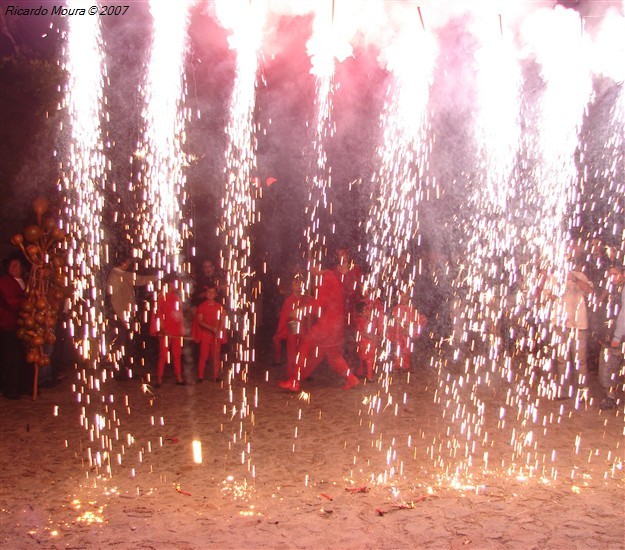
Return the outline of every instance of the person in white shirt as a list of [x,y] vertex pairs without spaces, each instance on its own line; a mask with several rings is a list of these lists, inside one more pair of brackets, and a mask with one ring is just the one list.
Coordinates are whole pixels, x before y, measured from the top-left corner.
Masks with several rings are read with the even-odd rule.
[[[554,302],[552,306],[552,328],[551,341],[555,351],[555,362],[557,378],[557,391],[556,398],[563,399],[574,397],[573,391],[577,388],[577,398],[586,398],[587,388],[588,363],[587,359],[588,337],[588,321],[587,298],[592,291],[593,287],[592,283],[576,264],[572,263],[566,275],[566,280],[559,284],[552,285]],[[576,261],[576,255],[573,251],[570,258],[572,262]]]
[[146,285],[159,279],[156,275],[139,275],[130,269],[134,259],[128,254],[122,254],[120,258],[109,274],[107,280],[107,293],[110,298],[112,309],[111,323],[115,333],[114,348],[115,356],[119,366],[113,377],[117,380],[124,381],[132,377],[131,367],[133,366],[135,350],[133,343],[133,335],[138,326],[135,318],[137,307],[135,292],[135,287]]

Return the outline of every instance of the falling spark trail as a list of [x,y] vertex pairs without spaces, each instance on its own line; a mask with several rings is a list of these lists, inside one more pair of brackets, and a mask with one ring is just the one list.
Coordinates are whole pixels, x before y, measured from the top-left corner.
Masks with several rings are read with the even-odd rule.
[[189,233],[181,214],[185,198],[185,155],[183,150],[185,139],[185,123],[183,106],[186,93],[183,75],[188,21],[188,13],[184,6],[172,10],[170,4],[162,0],[151,0],[150,8],[153,19],[153,35],[150,59],[144,87],[145,105],[143,110],[144,132],[136,156],[143,159],[143,173],[139,175],[143,189],[143,199],[139,214],[142,248],[152,252],[152,256],[145,259],[147,265],[168,273],[182,273],[181,253],[183,246],[183,238]]
[[[539,119],[536,140],[532,145],[537,156],[534,178],[535,189],[536,215],[543,222],[527,238],[534,238],[540,253],[550,266],[558,271],[564,268],[567,239],[566,232],[580,223],[571,217],[572,207],[578,199],[577,176],[575,162],[576,150],[579,144],[579,132],[587,106],[592,96],[592,82],[586,53],[584,36],[580,34],[579,16],[574,12],[557,6],[552,12],[539,12],[532,28],[534,45],[545,88],[539,100]],[[553,32],[558,32],[558,38],[554,40]],[[546,38],[547,28],[552,35]]]
[[[101,425],[97,398],[90,397],[95,388],[92,381],[99,378],[106,347],[105,332],[97,328],[104,324],[104,291],[101,273],[105,257],[102,229],[103,192],[106,182],[108,166],[104,151],[101,121],[104,116],[103,92],[106,73],[103,53],[100,20],[95,17],[73,17],[69,19],[64,55],[64,67],[68,74],[64,102],[68,115],[69,147],[61,165],[62,171],[61,185],[64,197],[67,232],[70,238],[68,263],[70,267],[70,281],[73,288],[70,328],[76,346],[80,353],[84,367],[79,370],[78,383],[74,386],[78,400],[85,399],[81,423],[90,434],[99,433]],[[110,474],[110,464],[106,463],[105,468]],[[69,2],[69,8],[80,2]],[[88,449],[91,457],[92,450],[90,445]],[[99,460],[97,466],[104,466]],[[95,406],[89,406],[92,400]]]
[[[411,275],[403,272],[404,264],[410,261],[411,245],[419,232],[418,209],[421,199],[421,186],[424,182],[430,147],[428,132],[429,126],[427,111],[430,87],[437,49],[434,38],[419,27],[412,34],[407,28],[387,55],[394,82],[388,92],[381,120],[383,128],[382,144],[377,148],[381,167],[376,177],[379,189],[372,197],[372,205],[366,227],[368,238],[367,260],[372,269],[366,285],[373,289],[386,288],[386,305],[388,309],[401,290],[407,291]],[[422,53],[415,68],[413,57],[409,62],[404,53],[417,47]],[[404,274],[409,280],[401,280]]]
[[[592,97],[592,80],[586,52],[586,38],[580,31],[579,16],[571,10],[562,10],[558,5],[554,11],[536,13],[536,20],[527,22],[530,42],[535,50],[545,88],[538,99],[538,117],[536,134],[527,136],[527,150],[534,158],[534,168],[530,178],[530,189],[524,195],[527,201],[526,208],[530,208],[541,223],[524,227],[523,236],[527,243],[527,257],[531,259],[526,271],[530,287],[545,289],[529,310],[540,327],[551,333],[557,316],[561,315],[557,298],[548,298],[548,290],[554,297],[562,294],[570,261],[567,256],[572,239],[571,232],[581,224],[576,211],[580,189],[577,173],[576,158],[580,138],[579,133],[587,106]],[[541,371],[553,374],[553,363],[549,357],[541,358]],[[556,40],[543,36],[547,29],[558,34]],[[548,395],[556,391],[555,387],[544,387]]]
[[[412,26],[407,24],[393,46],[387,53],[389,69],[394,80],[388,92],[381,119],[383,130],[382,142],[378,149],[380,166],[377,176],[378,191],[374,191],[366,231],[368,237],[367,254],[371,271],[366,280],[367,289],[383,291],[385,311],[390,313],[401,292],[411,292],[414,274],[404,269],[411,262],[410,251],[419,229],[418,214],[422,190],[425,184],[430,145],[428,141],[428,114],[429,92],[438,46],[433,36],[422,28],[415,19]],[[380,370],[387,378],[391,372],[392,358],[390,342],[386,340],[379,356]],[[392,444],[387,453],[387,469],[376,477],[383,478],[394,475],[396,465],[401,464]],[[406,57],[405,53],[417,49],[421,52],[418,58]],[[389,404],[394,400],[389,385],[385,384]]]
[[[255,359],[252,344],[256,323],[253,291],[250,229],[255,220],[255,195],[251,183],[256,164],[256,144],[254,120],[259,53],[265,6],[260,2],[236,1],[218,1],[216,5],[217,14],[225,26],[232,30],[228,40],[231,48],[236,52],[236,69],[227,125],[228,143],[226,151],[225,186],[225,195],[222,201],[222,216],[219,230],[224,246],[221,257],[222,267],[226,273],[228,308],[231,316],[231,333],[234,346],[234,358],[227,381],[231,385],[230,402],[234,399],[233,383],[238,375],[243,383],[248,382],[248,366]],[[240,421],[238,432],[233,434],[233,443],[245,444],[253,417],[245,386],[243,386],[238,417]],[[250,474],[255,471],[251,462],[249,444],[241,453],[241,464],[247,464]]]
[[312,166],[312,173],[308,177],[310,184],[310,188],[306,213],[308,223],[305,233],[307,260],[321,261],[326,252],[321,220],[327,221],[329,208],[328,190],[331,185],[331,176],[327,166],[327,155],[325,149],[326,140],[333,135],[333,125],[331,117],[333,86],[333,75],[317,76],[315,101],[316,113],[315,135],[313,139],[313,144],[315,155],[315,160]]
[[101,227],[102,223],[103,191],[106,181],[107,161],[104,154],[101,120],[103,116],[103,93],[105,72],[100,25],[96,18],[89,18],[90,22],[72,18],[67,33],[65,67],[69,75],[65,98],[65,103],[70,121],[70,144],[67,158],[64,162],[62,184],[65,201],[65,214],[68,220],[67,229],[71,239],[69,262],[72,268],[74,293],[74,311],[81,312],[73,318],[75,340],[84,358],[99,356],[101,346],[90,330],[101,321],[103,297],[99,276],[104,259]]
[[[315,260],[320,262],[326,254],[326,241],[332,208],[328,194],[331,187],[331,171],[328,166],[326,146],[335,134],[335,126],[332,115],[333,105],[335,67],[336,59],[344,59],[352,50],[343,34],[348,31],[340,24],[342,19],[335,11],[335,3],[320,3],[315,12],[312,34],[307,44],[307,50],[311,59],[311,72],[315,77],[315,121],[312,139],[314,157],[312,161],[307,179],[309,183],[309,194],[306,209],[307,226],[305,230],[306,258],[309,262]],[[308,286],[312,283],[309,279]]]
[[[516,227],[512,212],[515,195],[515,168],[521,132],[520,117],[521,69],[508,32],[504,33],[502,19],[498,28],[490,19],[481,19],[474,22],[474,35],[479,42],[475,53],[476,83],[475,133],[476,143],[476,175],[468,199],[466,232],[464,245],[465,249],[461,255],[460,280],[456,284],[456,309],[459,319],[453,334],[456,346],[467,346],[472,337],[481,340],[479,348],[467,352],[463,381],[472,388],[469,393],[458,392],[457,400],[466,406],[462,422],[470,422],[470,427],[462,435],[467,438],[473,433],[480,433],[484,424],[484,405],[476,391],[484,378],[494,387],[508,380],[511,363],[508,359],[506,325],[506,316],[510,314],[511,288],[510,282],[516,279],[515,251]],[[441,378],[441,391],[448,382]]]
[[588,155],[588,175],[584,182],[586,194],[586,203],[592,205],[585,213],[591,227],[596,228],[596,233],[590,236],[601,238],[604,243],[617,243],[625,240],[625,87],[621,85],[607,118],[605,128],[602,136],[605,141],[600,149]]

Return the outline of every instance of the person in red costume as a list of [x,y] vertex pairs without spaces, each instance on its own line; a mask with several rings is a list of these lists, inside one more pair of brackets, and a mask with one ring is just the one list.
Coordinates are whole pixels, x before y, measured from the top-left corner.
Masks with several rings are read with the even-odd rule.
[[356,313],[355,309],[356,305],[360,300],[363,283],[363,276],[361,268],[354,262],[347,248],[342,247],[336,250],[337,263],[334,270],[342,286],[345,303],[345,349],[346,357],[349,362],[355,361],[357,354],[355,318]]
[[307,306],[310,305],[310,297],[303,294],[303,282],[299,277],[295,277],[292,281],[292,292],[286,299],[282,307],[277,329],[273,337],[274,353],[274,362],[279,364],[281,359],[282,351],[282,342],[286,339],[287,357],[287,378],[291,379],[296,377],[296,357],[298,348],[302,341],[304,336],[308,330],[308,323],[303,314]]
[[316,283],[315,298],[311,300],[310,307],[312,316],[317,319],[311,329],[304,337],[297,355],[296,364],[296,376],[278,383],[281,388],[296,392],[300,390],[300,380],[306,380],[312,373],[323,359],[327,359],[330,367],[336,372],[347,379],[342,389],[348,389],[358,384],[359,380],[350,370],[343,355],[344,324],[345,320],[343,291],[339,280],[334,272],[329,270],[322,270],[319,264],[313,263],[312,272],[315,277]]
[[392,309],[392,314],[387,331],[387,335],[392,344],[392,348],[394,359],[394,368],[400,370],[409,370],[411,365],[410,362],[410,356],[413,350],[415,340],[420,336],[426,323],[426,317],[418,312],[416,308],[412,305],[408,292],[402,292],[400,296],[400,302]]
[[348,249],[340,247],[337,251],[337,264],[334,270],[342,286],[345,302],[345,312],[348,324],[351,324],[353,316],[355,312],[354,308],[360,297],[363,283],[363,276],[361,268],[357,265],[351,257]]
[[18,399],[22,387],[27,387],[28,381],[24,379],[26,365],[23,344],[17,337],[17,324],[18,316],[22,303],[25,298],[25,283],[23,279],[23,266],[20,260],[16,258],[11,258],[5,262],[6,273],[0,277],[0,378],[4,396],[9,399]]
[[371,297],[356,305],[356,314],[354,319],[355,323],[357,350],[359,361],[359,366],[356,373],[359,376],[366,376],[367,381],[373,381],[374,367],[376,352],[383,335],[384,327],[384,315],[382,305],[379,299]]
[[213,381],[221,382],[220,374],[221,368],[221,345],[227,341],[225,326],[226,315],[224,307],[216,301],[217,293],[217,288],[213,286],[206,289],[205,294],[206,299],[198,306],[193,323],[193,338],[200,346],[198,365],[198,376],[197,383],[203,383],[206,364],[210,357],[212,361],[213,371]]
[[159,353],[157,367],[157,381],[154,387],[160,387],[162,380],[166,363],[172,361],[177,385],[185,385],[182,375],[182,347],[184,332],[184,320],[180,295],[178,291],[178,280],[174,277],[170,277],[163,287],[162,291],[157,300],[156,308],[151,320],[150,329],[150,334],[159,338]]

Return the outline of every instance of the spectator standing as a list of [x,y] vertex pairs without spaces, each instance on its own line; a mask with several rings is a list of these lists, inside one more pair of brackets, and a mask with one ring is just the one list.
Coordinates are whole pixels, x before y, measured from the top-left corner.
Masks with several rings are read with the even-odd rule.
[[583,398],[587,388],[587,381],[588,367],[587,363],[588,321],[587,299],[593,288],[592,283],[582,271],[579,261],[579,255],[574,250],[570,257],[571,265],[566,275],[565,281],[559,283],[552,278],[544,287],[555,300],[552,304],[551,318],[552,324],[551,343],[555,351],[555,358],[557,381],[556,398],[564,398],[573,397],[573,389],[577,388],[579,398]]
[[113,378],[122,381],[129,380],[132,376],[132,368],[135,358],[134,333],[137,329],[137,323],[136,319],[137,305],[135,291],[135,287],[146,285],[157,280],[157,275],[138,275],[131,270],[133,260],[131,256],[123,253],[109,274],[107,280],[107,293],[109,297],[112,310],[111,321],[115,335],[114,350],[118,369]]
[[193,325],[193,338],[199,345],[198,375],[197,383],[203,383],[207,361],[211,358],[212,366],[212,379],[217,382],[221,381],[220,375],[221,371],[221,345],[227,342],[226,329],[226,313],[224,307],[216,301],[217,293],[216,287],[207,287],[204,294],[206,299],[198,306]]
[[617,404],[617,387],[622,376],[625,363],[625,267],[610,267],[609,274],[610,284],[620,289],[620,303],[615,305],[614,312],[615,316],[615,322],[610,322],[610,328],[613,332],[612,336],[607,342],[600,356],[599,369],[599,381],[605,393],[603,400],[599,403],[599,407],[606,410],[615,408]]
[[174,276],[170,276],[165,283],[161,292],[158,297],[155,310],[151,320],[150,329],[150,334],[159,338],[159,352],[157,366],[157,380],[155,387],[161,387],[165,366],[168,362],[173,364],[177,386],[185,384],[182,374],[182,348],[184,333],[184,318],[181,298],[178,289],[179,280]]
[[23,343],[17,338],[17,322],[20,309],[25,297],[25,283],[23,277],[24,268],[20,260],[16,258],[10,258],[4,262],[5,274],[0,277],[0,378],[4,395],[9,399],[18,399],[21,391],[31,382],[27,380],[26,365]]

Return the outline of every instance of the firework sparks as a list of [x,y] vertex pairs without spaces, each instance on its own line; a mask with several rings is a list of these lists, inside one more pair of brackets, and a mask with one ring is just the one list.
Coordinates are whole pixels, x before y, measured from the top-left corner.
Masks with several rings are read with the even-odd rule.
[[183,75],[188,19],[187,10],[183,7],[171,11],[169,5],[161,0],[152,0],[150,6],[153,19],[153,36],[150,59],[144,87],[145,105],[143,112],[144,132],[136,156],[143,159],[143,171],[138,176],[142,184],[142,200],[139,214],[141,249],[152,251],[152,256],[146,260],[148,265],[169,273],[182,272],[181,257],[184,236],[188,235],[188,229],[182,218],[182,209],[185,198],[185,182],[184,167],[186,162],[183,150],[185,139],[185,124],[183,104],[186,93]]
[[[254,117],[260,44],[264,19],[265,8],[261,2],[241,2],[223,1],[216,4],[217,14],[224,26],[231,29],[229,40],[230,47],[236,52],[236,72],[230,104],[230,113],[226,130],[229,137],[226,153],[226,170],[225,194],[222,203],[222,217],[219,230],[224,246],[221,257],[221,264],[226,273],[228,307],[231,315],[231,327],[235,347],[234,360],[228,378],[230,400],[233,404],[234,394],[232,385],[238,375],[244,383],[248,381],[248,368],[254,357],[252,342],[256,324],[256,313],[253,294],[250,229],[255,220],[255,192],[250,184],[256,165],[256,143]],[[244,446],[241,455],[241,463],[246,465],[253,474],[254,468],[249,458],[250,446],[246,444],[248,424],[254,421],[245,386],[241,389],[241,403],[237,413],[240,420],[238,432],[233,433],[233,445],[240,441]]]
[[[416,18],[401,29],[396,41],[385,53],[388,68],[395,79],[388,92],[381,120],[383,128],[382,143],[378,150],[380,166],[376,179],[377,189],[372,196],[372,204],[366,228],[368,238],[367,255],[371,270],[365,286],[372,289],[384,289],[385,310],[389,312],[401,293],[409,292],[415,274],[405,269],[411,261],[410,251],[419,229],[418,215],[423,186],[426,182],[426,171],[431,143],[428,134],[429,123],[427,111],[434,64],[438,50],[436,38],[421,26]],[[393,357],[390,342],[386,342],[379,356],[385,373],[389,375]],[[393,464],[398,464],[394,443],[387,448],[386,458],[387,468],[382,476],[393,475],[394,469]],[[421,55],[416,59],[405,54],[414,49],[419,49]],[[388,398],[392,402],[388,380],[383,384]],[[381,433],[378,447],[382,449]],[[374,426],[372,422],[371,427],[373,436]]]
[[[326,145],[335,133],[335,126],[332,118],[335,64],[336,56],[342,56],[341,47],[351,51],[348,44],[339,40],[339,30],[333,4],[320,4],[315,14],[312,35],[307,44],[307,48],[311,61],[311,72],[315,77],[315,121],[312,140],[314,158],[311,163],[307,179],[310,191],[306,208],[307,226],[305,231],[306,253],[306,260],[320,261],[326,254],[327,217],[332,209],[327,195],[331,185],[331,173],[327,163]],[[312,282],[309,275],[306,285],[310,288]]]
[[[73,288],[73,303],[70,329],[85,366],[79,372],[78,383],[74,387],[79,403],[84,396],[85,405],[82,409],[81,423],[89,435],[90,441],[106,449],[112,449],[112,440],[100,432],[108,426],[92,405],[91,392],[97,390],[106,343],[104,331],[97,329],[103,324],[104,292],[100,272],[106,259],[102,227],[103,192],[109,167],[104,152],[104,133],[100,124],[104,116],[104,85],[106,77],[100,24],[97,18],[72,18],[67,31],[64,56],[68,79],[63,106],[67,109],[69,121],[67,128],[70,136],[67,158],[63,161],[61,182],[64,195],[67,232],[71,237],[69,249],[70,281]],[[109,457],[88,447],[89,465],[103,466],[102,457]],[[104,466],[110,473],[110,465],[106,459]]]
[[[402,280],[403,262],[410,262],[410,246],[418,232],[418,207],[422,196],[420,186],[424,182],[430,147],[427,111],[430,85],[437,51],[437,45],[434,36],[426,32],[415,22],[415,29],[408,26],[386,53],[389,69],[394,77],[394,83],[388,93],[381,119],[383,130],[382,144],[378,152],[381,166],[376,177],[380,192],[373,196],[369,220],[366,229],[369,239],[367,251],[371,274],[367,283],[368,288],[384,288],[386,292],[386,303],[387,307],[398,297],[400,290],[406,291],[409,281]],[[422,52],[417,61],[418,67],[414,65],[415,59],[407,57],[405,53],[416,48]]]
[[[523,31],[531,52],[515,50],[503,16],[475,22],[474,167],[466,217],[456,217],[468,227],[458,246],[460,275],[452,282],[455,312],[454,358],[432,357],[430,365],[438,375],[435,397],[447,430],[433,437],[424,430],[405,433],[393,428],[409,412],[416,392],[411,375],[392,377],[393,349],[381,349],[379,385],[363,402],[359,420],[368,440],[357,449],[370,448],[377,458],[365,461],[354,455],[353,464],[367,469],[372,482],[383,483],[411,473],[409,457],[419,457],[420,442],[442,483],[464,490],[482,490],[472,477],[477,465],[484,474],[498,470],[521,480],[557,478],[556,451],[543,446],[547,431],[570,420],[570,409],[548,403],[549,389],[536,387],[537,371],[548,372],[552,358],[535,354],[519,367],[517,349],[534,349],[548,333],[551,304],[536,299],[546,267],[553,270],[555,283],[562,282],[569,228],[581,225],[580,216],[590,217],[601,235],[623,238],[623,171],[624,95],[621,89],[611,112],[604,148],[590,162],[579,136],[585,110],[592,104],[592,83],[584,52],[588,49],[577,14],[559,7],[530,21]],[[102,196],[108,166],[103,154],[103,90],[106,79],[98,18],[69,21],[66,67],[70,76],[64,102],[70,115],[71,151],[63,162],[62,188],[65,194],[74,288],[73,334],[88,365],[80,369],[76,392],[90,445],[86,451],[88,465],[98,469],[121,459],[136,440],[120,428],[123,416],[132,412],[128,396],[118,404],[99,395],[106,378],[94,370],[105,351],[100,274],[106,255],[103,241]],[[420,269],[411,253],[420,239],[420,214],[429,195],[440,197],[429,160],[436,141],[430,124],[430,88],[439,45],[426,13],[413,7],[412,16],[402,20],[393,42],[380,53],[392,79],[380,119],[383,131],[366,232],[369,288],[382,291],[387,313],[403,292],[410,294]],[[232,366],[227,382],[229,404],[223,414],[233,428],[228,450],[253,474],[250,429],[258,403],[258,389],[249,392],[247,366],[254,361],[256,314],[251,228],[256,221],[256,201],[263,191],[250,185],[256,168],[255,111],[260,50],[266,3],[228,0],[214,5],[223,25],[233,30],[228,40],[237,57],[230,105],[224,193],[219,231],[233,346]],[[185,271],[182,250],[189,231],[184,218],[186,87],[183,75],[187,26],[186,9],[167,10],[164,1],[150,4],[155,27],[144,84],[143,133],[135,153],[141,239],[145,265],[166,272]],[[329,229],[331,176],[327,150],[336,130],[332,114],[336,62],[352,52],[347,37],[354,35],[343,10],[328,2],[314,5],[313,34],[307,46],[316,85],[315,114],[305,237],[312,259],[323,259]],[[533,56],[540,78],[540,90],[523,90],[519,55]],[[293,450],[306,438],[301,422],[311,405],[310,394],[299,394]],[[604,212],[580,205],[580,187],[591,187],[592,203],[611,205]],[[601,454],[587,449],[583,436],[570,446],[588,462]],[[493,449],[495,440],[504,444],[508,455],[501,459]],[[140,464],[152,447],[149,441],[138,453]],[[615,74],[619,66],[605,63],[604,74]],[[155,398],[153,390],[145,384],[145,397]],[[522,130],[518,120],[521,112],[528,122]],[[516,347],[505,346],[516,338]]]
[[72,276],[74,311],[81,313],[72,320],[72,332],[83,357],[97,357],[102,346],[97,341],[92,329],[101,321],[103,298],[99,275],[104,259],[104,249],[101,236],[103,198],[102,193],[105,184],[108,165],[104,155],[103,134],[100,121],[104,115],[103,87],[106,75],[103,55],[100,26],[97,21],[82,22],[72,19],[68,30],[65,54],[65,68],[69,75],[64,104],[68,111],[71,142],[67,158],[64,163],[62,183],[65,201],[65,214],[68,221],[67,231],[71,236],[69,263],[72,268]]

